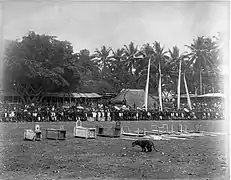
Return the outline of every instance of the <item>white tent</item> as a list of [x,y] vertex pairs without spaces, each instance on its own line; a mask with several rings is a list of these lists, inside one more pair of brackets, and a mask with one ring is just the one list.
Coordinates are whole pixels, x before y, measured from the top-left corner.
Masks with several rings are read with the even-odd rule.
[[210,93],[206,94],[197,96],[200,97],[219,97],[223,98],[226,96],[224,94],[220,93]]

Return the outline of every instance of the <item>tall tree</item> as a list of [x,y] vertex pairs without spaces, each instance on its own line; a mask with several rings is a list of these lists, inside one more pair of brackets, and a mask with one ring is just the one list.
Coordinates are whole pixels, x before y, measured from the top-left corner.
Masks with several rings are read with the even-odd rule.
[[108,77],[109,81],[113,83],[114,87],[118,93],[121,89],[121,87],[125,88],[129,88],[129,78],[128,73],[125,68],[124,63],[125,63],[124,58],[124,50],[122,47],[121,49],[113,50],[112,51],[112,56],[110,57],[112,61],[111,60],[110,73],[110,77]]
[[162,69],[163,71],[164,67],[168,67],[167,63],[168,65],[167,59],[168,61],[168,56],[166,55],[167,51],[164,51],[164,47],[161,46],[160,43],[155,41],[153,48],[154,46],[154,54],[155,54],[154,56],[158,67],[159,79],[159,84],[158,86],[159,90],[158,90],[160,105],[160,111],[164,110],[163,109],[162,102],[162,76],[163,78]]
[[112,73],[116,72],[120,71],[119,72],[123,70],[124,68],[124,49],[122,48],[120,49],[115,50],[117,51],[112,50],[112,56],[110,56],[111,60],[111,67],[110,65],[111,71]]
[[[179,97],[179,91],[176,85],[176,84],[180,82],[179,79],[179,72],[180,70],[179,65],[180,55],[179,48],[177,46],[173,46],[173,49],[168,51],[169,53],[169,63],[170,61],[168,72],[171,78],[170,79],[171,82],[167,83],[171,86],[171,90],[177,94],[178,94]],[[179,88],[179,83],[178,86]]]
[[90,51],[86,50],[88,49],[82,49],[77,55],[78,59],[77,60],[77,66],[79,66],[81,74],[81,92],[93,92],[98,93],[109,92],[113,92],[113,84],[112,84],[106,81],[108,80],[102,79],[100,68],[92,61],[95,57],[95,54],[91,55],[90,56]]
[[125,49],[124,47],[124,52],[125,64],[124,64],[126,68],[130,74],[134,75],[136,68],[136,63],[139,58],[140,60],[140,57],[137,57],[139,53],[139,51],[138,46],[135,46],[133,42],[129,42],[131,43],[127,45],[124,45]]
[[188,59],[188,56],[183,54],[182,54],[180,58],[180,60],[182,63],[182,64],[183,80],[186,94],[187,96],[187,100],[189,109],[192,110],[191,101],[188,88],[186,77],[186,73],[190,74],[194,71],[192,70],[194,69],[190,68],[190,63]]
[[[140,54],[142,57],[143,58],[139,60],[137,64],[138,64],[137,67],[136,71],[139,76],[139,79],[142,75],[142,69],[144,70],[143,73],[144,71],[147,75],[146,76],[146,80],[143,82],[146,82],[145,90],[144,103],[146,112],[148,109],[148,102],[150,81],[150,77],[151,61],[152,60],[154,59],[154,51],[153,47],[148,44],[144,44],[141,49]],[[145,64],[147,63],[148,60],[148,64],[147,68],[145,68]]]
[[111,62],[110,59],[110,52],[113,50],[109,47],[108,49],[107,47],[103,45],[100,50],[99,48],[98,50],[98,47],[95,51],[95,58],[92,60],[96,63],[100,70],[102,75],[102,78],[105,78],[105,76],[109,67]]
[[185,90],[187,97],[188,105],[191,110],[191,102],[189,94],[189,91],[186,78],[186,72],[189,76],[190,75],[192,74],[192,70],[190,67],[191,64],[190,63],[188,59],[188,57],[186,53],[179,53],[179,48],[175,46],[174,46],[172,51],[170,50],[169,49],[170,58],[174,65],[172,66],[172,70],[171,74],[174,75],[178,73],[178,77],[177,94],[177,108],[180,109],[180,101],[181,91],[183,90],[181,84],[182,84],[181,80],[182,74],[183,76],[183,82],[185,89]]
[[[54,91],[58,89],[63,90],[63,89],[68,89],[70,85],[70,79],[79,80],[79,74],[75,72],[75,70],[69,63],[72,57],[73,52],[72,47],[70,43],[66,41],[60,41],[56,40],[54,36],[43,35],[39,35],[33,32],[29,32],[26,36],[23,37],[21,41],[13,41],[8,47],[5,51],[4,64],[4,80],[8,82],[7,84],[9,88],[10,88],[17,92],[21,97],[23,101],[27,101],[31,102],[40,100],[37,98],[43,97],[47,91]],[[76,75],[74,78],[74,74]]]
[[147,79],[148,66],[149,58],[150,60],[150,82],[149,80],[150,88],[150,93],[154,94],[157,92],[158,86],[158,67],[156,64],[155,54],[153,46],[147,43],[148,44],[144,44],[141,48],[139,56],[143,57],[137,61],[137,67],[136,71],[139,77],[138,84],[139,82],[140,87],[142,87],[143,88]]
[[214,69],[214,65],[212,61],[213,54],[211,53],[217,48],[213,42],[212,44],[211,38],[205,38],[202,36],[203,37],[198,37],[198,38],[193,40],[193,44],[192,42],[191,45],[186,45],[190,50],[191,51],[188,55],[190,58],[190,63],[193,64],[194,70],[195,70],[197,75],[198,75],[199,81],[199,93],[202,94],[203,92],[203,84],[202,75],[203,71],[215,70]]

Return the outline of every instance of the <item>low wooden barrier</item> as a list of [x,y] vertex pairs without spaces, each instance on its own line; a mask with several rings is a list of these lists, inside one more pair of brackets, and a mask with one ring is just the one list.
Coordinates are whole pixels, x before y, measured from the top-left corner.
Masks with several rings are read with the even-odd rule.
[[154,133],[155,132],[159,134],[160,133],[168,133],[169,132],[168,129],[168,124],[163,124],[162,126],[154,125],[152,125],[152,132]]
[[[187,129],[187,125],[185,125],[179,124],[178,127],[178,132],[183,133],[187,133],[188,132]],[[185,127],[185,128],[184,129],[184,127]]]
[[134,132],[131,132],[128,126],[124,126],[126,127],[122,127],[121,134],[124,136],[141,137],[144,137],[146,134],[145,128],[144,130],[140,130],[138,127],[138,130]]

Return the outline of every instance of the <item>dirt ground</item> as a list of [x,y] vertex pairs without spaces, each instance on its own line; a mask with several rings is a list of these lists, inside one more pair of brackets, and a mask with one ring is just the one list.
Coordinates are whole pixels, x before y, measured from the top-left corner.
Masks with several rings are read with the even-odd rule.
[[[67,139],[62,141],[44,139],[41,141],[32,142],[23,140],[23,130],[29,128],[34,128],[35,123],[4,123],[0,124],[1,128],[0,135],[0,154],[1,158],[0,169],[0,179],[30,180],[55,179],[71,180],[74,179],[218,179],[216,180],[228,179],[227,135],[212,137],[207,136],[201,137],[197,137],[187,140],[154,141],[156,148],[161,152],[155,152],[143,153],[140,148],[131,146],[132,141],[115,138],[98,137],[95,139],[81,139],[73,137],[73,130],[75,123],[66,122],[68,123],[39,123],[43,132],[43,137],[45,137],[44,129],[48,127],[58,127],[62,124],[67,131]],[[134,128],[140,124],[145,127],[145,122],[131,122],[126,125],[134,124]],[[94,127],[96,123],[85,122],[83,125],[90,127]],[[146,128],[150,127],[150,122],[146,122]],[[212,129],[217,128],[217,121]],[[110,125],[104,122],[103,126]],[[212,123],[207,122],[210,127]]]

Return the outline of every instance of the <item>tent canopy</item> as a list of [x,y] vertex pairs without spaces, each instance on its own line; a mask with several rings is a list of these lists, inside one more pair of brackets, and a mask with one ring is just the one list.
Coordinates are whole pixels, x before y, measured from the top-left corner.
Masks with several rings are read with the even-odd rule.
[[[208,94],[199,95],[191,94],[189,95],[191,99],[192,98],[207,98],[205,97],[212,98],[223,98],[226,96],[222,93],[206,93]],[[187,98],[187,96],[188,95],[184,94],[179,97],[183,98]]]
[[197,96],[200,97],[213,97],[216,98],[214,97],[219,98],[223,98],[226,96],[224,94],[220,93],[209,93],[207,94]]

